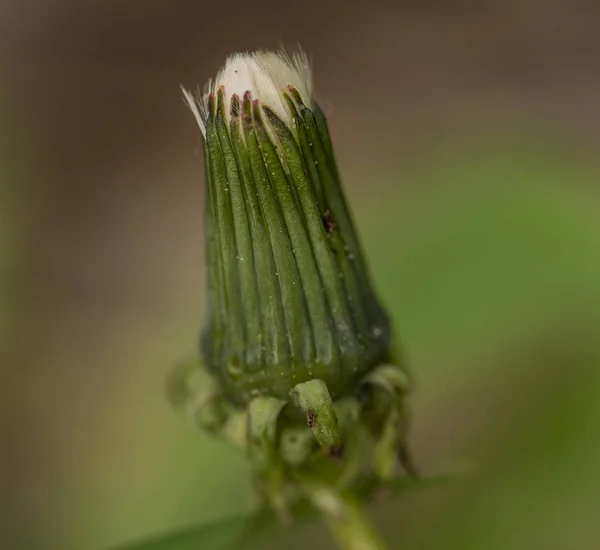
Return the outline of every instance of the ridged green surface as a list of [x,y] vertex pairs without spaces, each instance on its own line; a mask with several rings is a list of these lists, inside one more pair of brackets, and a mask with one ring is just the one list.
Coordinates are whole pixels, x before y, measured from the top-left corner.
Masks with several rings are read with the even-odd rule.
[[242,100],[232,97],[230,124],[225,121],[223,89],[209,98],[206,124],[207,204],[206,226],[209,306],[202,342],[202,353],[206,367],[220,382],[227,398],[241,406],[257,395],[270,395],[287,399],[290,389],[297,384],[315,378],[324,380],[334,398],[351,391],[356,380],[368,370],[386,359],[389,345],[389,322],[373,291],[357,235],[342,190],[324,117],[318,109],[311,112],[293,88],[284,93],[292,123],[290,127],[271,110],[246,94]]

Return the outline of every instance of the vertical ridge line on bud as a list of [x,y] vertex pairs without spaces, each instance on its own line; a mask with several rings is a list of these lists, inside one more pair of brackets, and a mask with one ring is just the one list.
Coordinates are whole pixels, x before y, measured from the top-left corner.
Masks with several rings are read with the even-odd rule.
[[[343,231],[350,241],[348,245],[352,248],[360,275],[368,273],[364,256],[348,206],[341,189],[341,181],[336,163],[328,127],[324,116],[317,103],[311,109],[306,106],[297,90],[290,86],[288,89],[298,107],[300,116],[305,125],[314,150],[318,168],[324,183],[324,187],[328,193],[328,201],[333,209],[339,224],[343,227]],[[364,280],[370,287],[370,281]]]
[[317,169],[322,180],[327,202],[340,229],[340,233],[344,235],[346,249],[352,256],[352,264],[362,296],[362,300],[371,321],[375,326],[370,332],[371,338],[378,339],[377,333],[389,339],[389,320],[373,291],[369,273],[360,242],[357,236],[354,222],[342,190],[327,126],[323,115],[318,106],[315,106],[314,111],[306,107],[296,90],[291,87],[290,91],[296,103],[312,144],[312,150],[317,162]]
[[308,168],[310,179],[312,180],[314,192],[317,200],[317,206],[322,211],[326,210],[327,204],[322,183],[317,173],[315,163],[310,152],[312,145],[308,137],[301,118],[297,110],[293,100],[287,92],[283,89],[282,94],[291,117],[291,125],[292,131],[296,134],[296,138],[306,162]]
[[[341,276],[343,286],[346,292],[351,316],[356,326],[358,338],[362,345],[369,330],[362,293],[360,286],[353,255],[345,240],[347,231],[339,231],[335,226],[328,234],[330,248],[335,259]],[[310,140],[303,120],[300,116],[293,100],[288,93],[284,92],[285,99],[292,118],[293,126],[304,162],[308,169],[307,177],[311,180],[317,197],[317,203],[322,219],[333,210],[326,197],[325,188],[321,175],[322,171],[327,169],[318,148],[320,144],[315,144]],[[334,209],[333,216],[333,223],[337,226],[336,218]],[[324,179],[329,184],[330,180]],[[319,159],[315,158],[318,154]]]
[[328,165],[337,182],[341,181],[335,157],[332,142],[325,116],[318,104],[311,105],[309,108],[303,103],[297,91],[292,87],[288,87],[293,94],[295,99],[298,101],[302,111],[306,112],[314,121],[328,160]]
[[[297,204],[291,189],[290,183],[273,144],[267,134],[262,116],[265,108],[256,104],[253,110],[254,119],[260,147],[264,163],[268,168],[268,174],[284,218],[302,285],[304,297],[306,301],[313,331],[314,343],[317,349],[317,360],[326,366],[338,363],[339,351],[343,342],[337,342],[335,327],[332,327],[328,313],[328,302],[324,284],[319,272],[309,234],[304,225],[301,214],[301,205]],[[297,189],[299,197],[301,192]]]
[[217,357],[220,357],[224,337],[223,324],[226,314],[223,310],[225,301],[225,294],[223,285],[222,264],[220,260],[220,253],[219,234],[217,228],[216,200],[214,196],[213,183],[213,177],[209,157],[208,144],[204,141],[205,159],[206,191],[205,198],[205,217],[204,221],[207,273],[208,301],[205,314],[208,318],[201,336],[201,346],[208,359],[207,366],[213,373],[218,374],[216,367]]
[[288,340],[281,291],[276,273],[277,269],[264,214],[259,202],[258,191],[255,185],[243,128],[242,115],[238,95],[232,99],[232,118],[230,126],[230,131],[246,202],[247,212],[254,250],[254,264],[260,311],[262,316],[263,341],[264,345],[263,356],[268,369],[272,369],[289,356],[288,347]]
[[228,197],[232,212],[236,249],[236,263],[238,271],[240,299],[243,315],[243,323],[246,334],[245,365],[247,369],[259,369],[261,362],[263,345],[262,340],[262,327],[254,263],[254,257],[246,209],[246,202],[238,174],[238,169],[225,119],[223,95],[223,88],[219,88],[217,95],[217,114],[215,123],[227,176]]
[[322,217],[317,208],[316,198],[313,192],[313,187],[304,169],[304,162],[297,143],[291,131],[272,110],[267,107],[263,107],[263,111],[280,139],[289,168],[293,186],[297,189],[301,208],[307,221],[307,234],[320,281],[323,286],[325,296],[338,338],[338,343],[342,351],[342,356],[345,363],[341,369],[342,376],[356,372],[360,345],[357,339],[354,322],[350,313],[335,260],[329,247],[323,226]]
[[313,327],[308,315],[303,284],[293,253],[293,245],[277,200],[277,191],[273,183],[263,156],[261,146],[265,138],[260,131],[261,125],[252,114],[249,94],[245,94],[243,107],[244,113],[244,131],[250,159],[250,164],[258,192],[259,200],[265,219],[277,270],[277,276],[283,303],[287,338],[289,343],[292,361],[281,362],[291,366],[308,362],[314,357]]
[[209,100],[209,114],[206,122],[208,162],[212,172],[211,184],[215,199],[217,229],[219,233],[220,251],[220,260],[224,282],[225,302],[228,338],[227,342],[228,346],[224,346],[222,350],[225,355],[224,360],[227,365],[237,365],[245,359],[245,353],[246,341],[243,321],[244,317],[239,289],[239,276],[237,262],[237,248],[231,199],[228,189],[228,181],[225,163],[217,134],[216,121],[217,114],[216,99],[213,94]]

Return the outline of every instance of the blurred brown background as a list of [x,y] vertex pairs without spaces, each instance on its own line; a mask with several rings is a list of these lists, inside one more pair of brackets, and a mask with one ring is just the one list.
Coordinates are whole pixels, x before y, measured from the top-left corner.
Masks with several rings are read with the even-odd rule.
[[[380,291],[391,310],[416,375],[414,447],[423,469],[433,473],[459,467],[472,473],[455,484],[376,508],[377,518],[397,548],[598,548],[600,529],[594,524],[600,492],[597,397],[600,348],[600,166],[600,2],[589,0],[323,2],[59,1],[4,0],[0,6],[0,360],[0,549],[101,550],[126,540],[248,509],[253,505],[245,463],[235,452],[200,434],[170,410],[161,395],[164,372],[174,360],[193,352],[202,317],[203,281],[202,235],[203,181],[200,133],[180,97],[179,84],[201,87],[233,51],[301,45],[313,60],[317,95],[328,116],[338,160]],[[296,533],[288,547],[330,544],[318,526]]]

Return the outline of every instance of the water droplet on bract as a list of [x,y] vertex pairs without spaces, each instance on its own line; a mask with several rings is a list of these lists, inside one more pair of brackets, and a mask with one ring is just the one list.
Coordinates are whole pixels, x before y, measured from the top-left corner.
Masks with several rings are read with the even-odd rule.
[[378,338],[380,337],[382,333],[382,329],[380,327],[376,326],[375,325],[372,329],[372,333],[374,337]]

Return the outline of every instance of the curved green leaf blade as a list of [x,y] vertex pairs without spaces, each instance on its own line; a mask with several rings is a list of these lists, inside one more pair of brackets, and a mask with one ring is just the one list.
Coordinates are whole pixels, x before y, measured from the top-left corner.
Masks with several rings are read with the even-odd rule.
[[181,530],[159,535],[155,537],[120,546],[113,550],[225,550],[230,548],[239,538],[247,522],[247,516],[238,516],[215,521],[211,523],[192,526]]

